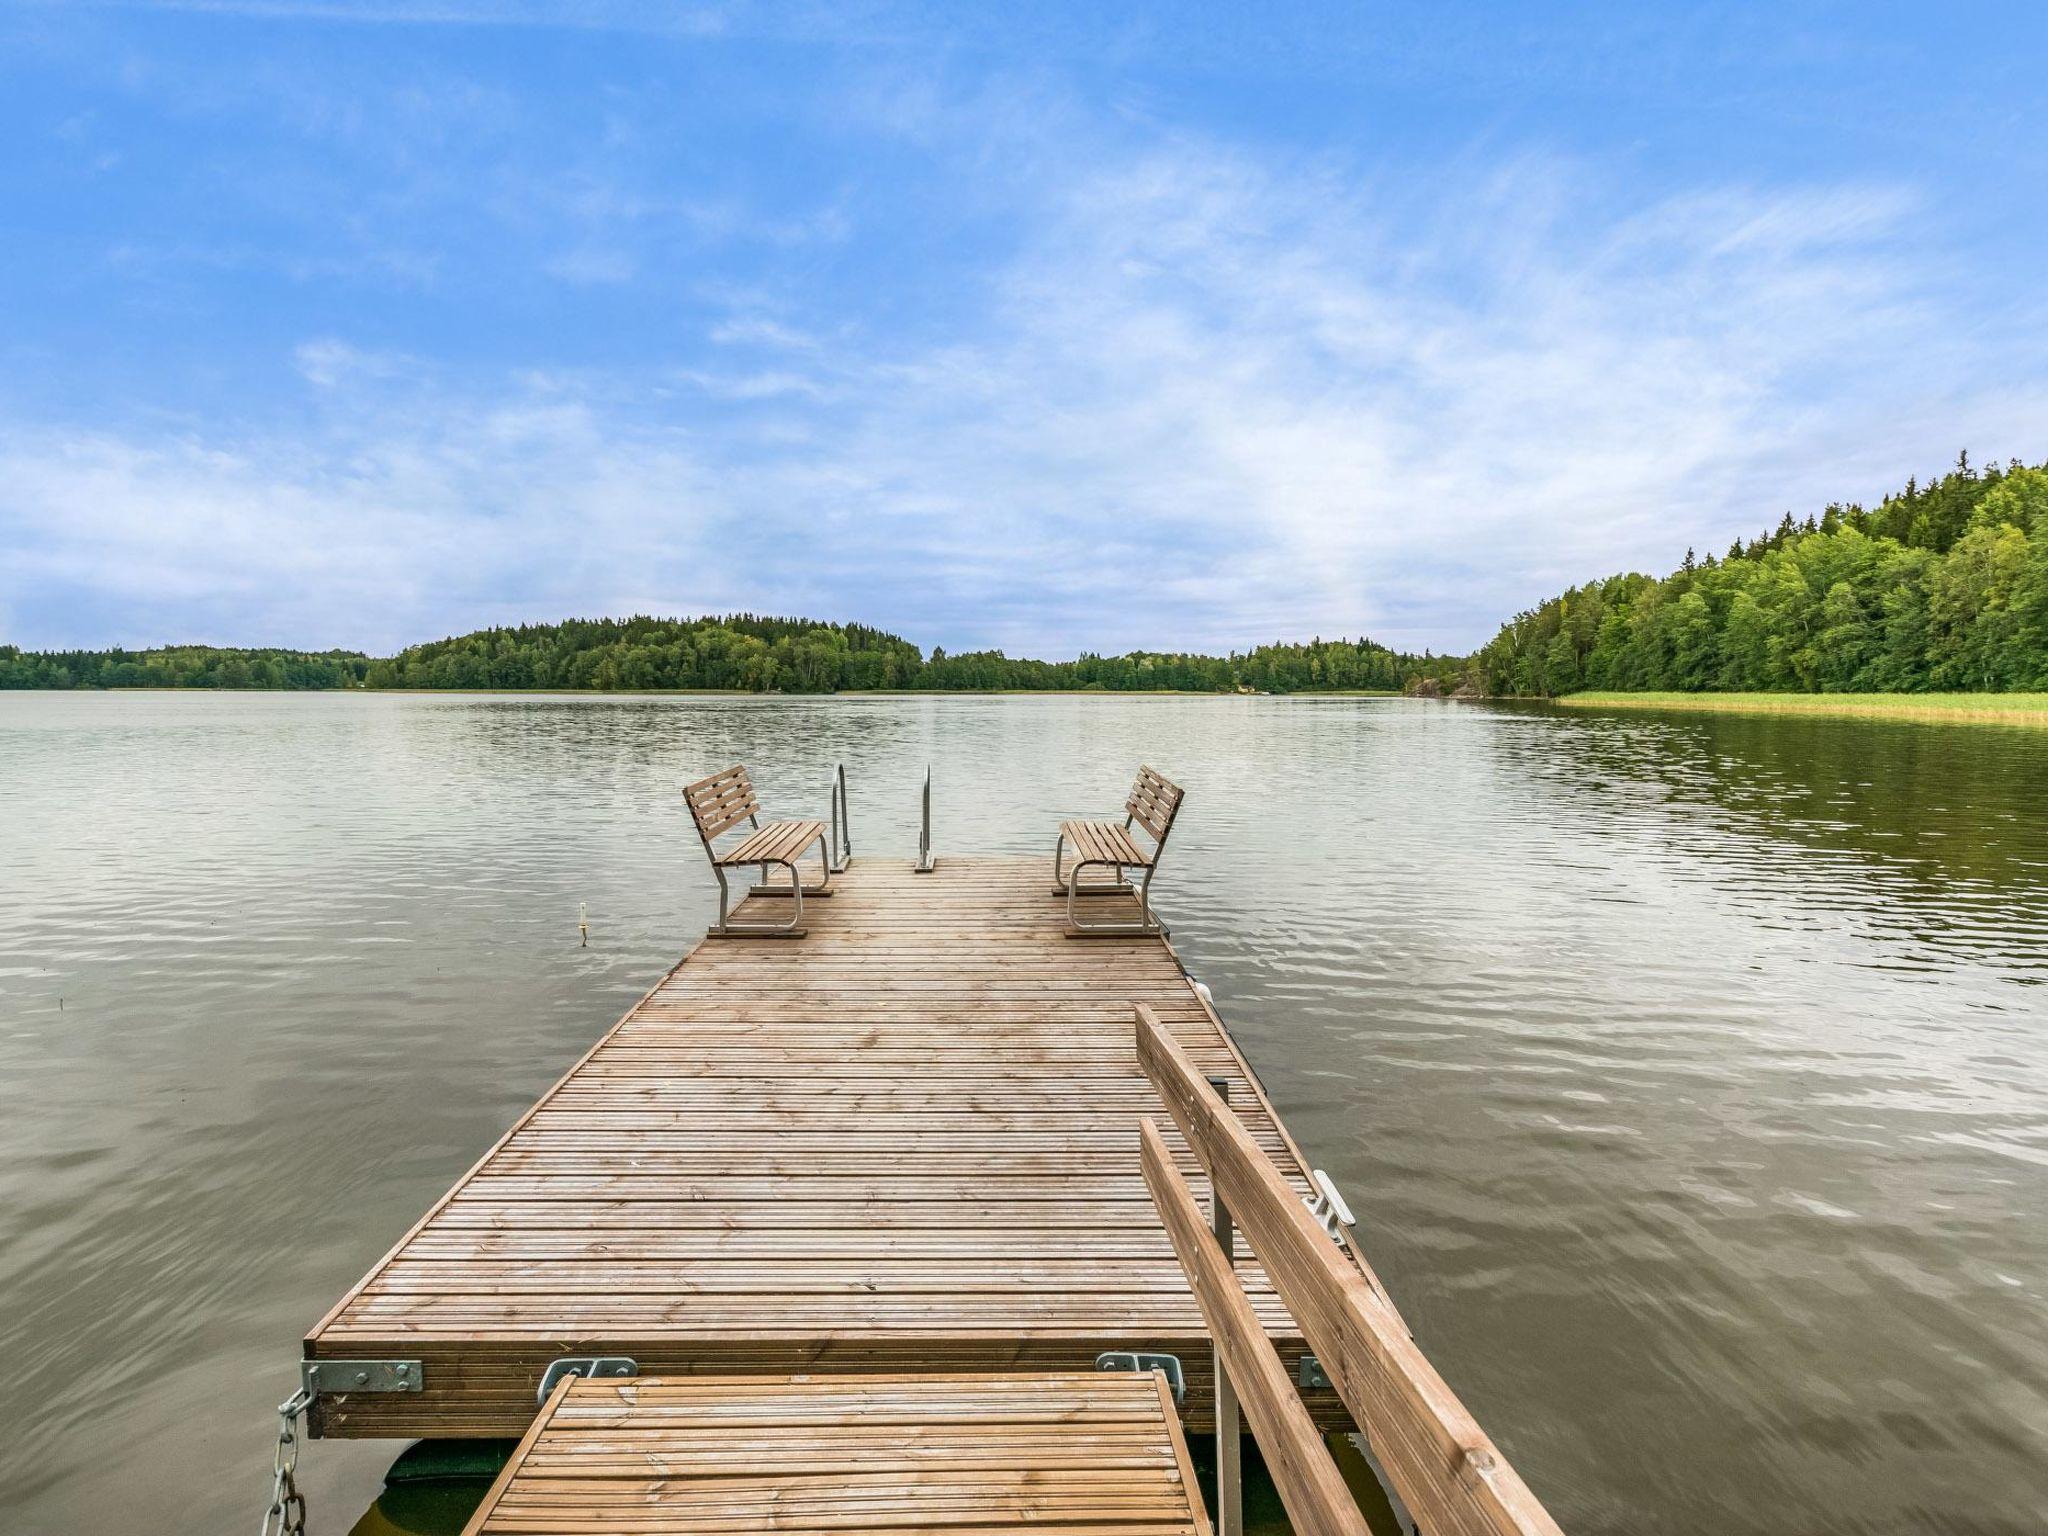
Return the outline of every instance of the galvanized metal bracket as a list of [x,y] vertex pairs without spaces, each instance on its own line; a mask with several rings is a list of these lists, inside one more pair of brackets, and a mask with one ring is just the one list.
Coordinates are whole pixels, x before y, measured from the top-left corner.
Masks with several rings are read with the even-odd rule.
[[1353,1214],[1327,1173],[1320,1169],[1314,1169],[1312,1176],[1317,1192],[1313,1197],[1302,1196],[1303,1203],[1328,1235],[1341,1246],[1345,1244],[1345,1228],[1355,1224]]
[[538,1401],[545,1403],[559,1382],[566,1377],[593,1378],[630,1378],[638,1375],[637,1361],[629,1357],[564,1357],[551,1362],[545,1369],[537,1394]]
[[1172,1354],[1122,1351],[1109,1351],[1096,1356],[1096,1368],[1101,1371],[1124,1371],[1147,1373],[1157,1370],[1164,1373],[1176,1404],[1185,1400],[1185,1379],[1180,1360]]
[[424,1370],[420,1360],[362,1360],[310,1359],[301,1362],[302,1387],[309,1395],[359,1393],[417,1392],[423,1390]]
[[1298,1369],[1298,1384],[1305,1390],[1328,1390],[1331,1385],[1329,1378],[1316,1356],[1304,1353],[1300,1358]]

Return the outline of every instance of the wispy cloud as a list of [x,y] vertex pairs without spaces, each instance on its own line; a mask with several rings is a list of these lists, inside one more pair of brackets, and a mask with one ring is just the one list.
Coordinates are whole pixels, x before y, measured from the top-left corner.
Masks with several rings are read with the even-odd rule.
[[13,433],[0,442],[7,488],[0,523],[10,555],[0,596],[23,638],[86,642],[79,616],[97,613],[98,643],[150,643],[172,634],[225,642],[390,646],[459,624],[636,607],[723,607],[747,595],[730,574],[736,541],[709,480],[677,441],[598,422],[583,406],[527,395],[478,410],[447,404],[433,417],[408,423],[370,411],[330,421],[321,433],[230,443],[178,438],[143,444],[93,433]]
[[[1904,233],[1912,202],[1890,187],[1697,194],[1589,220],[1603,199],[1568,166],[1530,159],[1455,186],[1407,184],[1176,142],[1050,185],[978,309],[935,343],[894,348],[791,305],[776,317],[744,304],[714,328],[705,360],[659,371],[598,370],[492,386],[429,384],[403,359],[328,337],[298,347],[296,369],[321,393],[309,426],[154,440],[54,430],[12,433],[0,447],[0,526],[13,553],[0,592],[26,640],[226,638],[388,646],[469,623],[646,606],[678,611],[736,605],[862,617],[934,641],[1066,654],[1081,646],[1243,644],[1278,635],[1370,631],[1398,643],[1462,649],[1494,620],[1565,581],[1627,565],[1656,566],[1839,492],[1876,492],[1949,444],[2018,445],[2048,399],[2040,374],[2015,382],[1952,327]],[[71,616],[103,611],[102,596],[120,617],[85,635]]]
[[725,30],[736,7],[730,4],[692,3],[683,0],[493,0],[489,3],[467,3],[461,0],[275,0],[97,0],[105,8],[362,26],[410,25],[611,31],[668,36],[711,36]]
[[322,338],[301,343],[294,351],[293,360],[298,373],[311,384],[326,388],[348,383],[384,381],[416,372],[420,366],[417,360],[401,354],[387,351],[369,351],[335,338]]
[[628,252],[614,250],[582,248],[547,259],[543,267],[549,274],[565,282],[581,285],[629,283],[638,271],[637,262]]

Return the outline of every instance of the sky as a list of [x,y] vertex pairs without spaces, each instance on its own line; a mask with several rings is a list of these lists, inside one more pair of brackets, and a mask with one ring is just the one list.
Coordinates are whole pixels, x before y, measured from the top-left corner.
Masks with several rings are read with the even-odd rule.
[[194,642],[389,651],[489,624],[742,610],[866,622],[930,645],[1052,657],[1366,634],[1403,650],[1469,651],[1514,612],[1585,578],[1675,564],[1836,500],[1872,500],[1955,459],[2048,459],[2048,9],[2036,4],[1372,3],[1253,6],[642,3],[637,0],[201,0],[173,4],[0,1],[0,640],[38,649]]

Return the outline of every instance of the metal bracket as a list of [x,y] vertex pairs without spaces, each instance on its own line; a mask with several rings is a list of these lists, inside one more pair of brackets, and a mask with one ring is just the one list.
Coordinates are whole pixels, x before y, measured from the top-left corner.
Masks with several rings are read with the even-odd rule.
[[1314,1354],[1303,1354],[1300,1358],[1298,1369],[1298,1381],[1303,1390],[1328,1390],[1331,1385],[1329,1377]]
[[423,1390],[424,1367],[419,1360],[358,1360],[312,1359],[301,1361],[302,1388],[310,1395],[357,1393],[419,1392]]
[[1315,1169],[1312,1176],[1318,1192],[1314,1197],[1302,1196],[1303,1203],[1329,1236],[1341,1246],[1346,1242],[1343,1228],[1355,1225],[1355,1218],[1328,1175],[1322,1169]]
[[1120,1351],[1099,1353],[1095,1362],[1098,1370],[1146,1373],[1156,1370],[1164,1373],[1176,1404],[1182,1402],[1185,1396],[1185,1379],[1180,1360],[1172,1354]]
[[545,1403],[559,1382],[566,1377],[591,1378],[630,1378],[638,1375],[637,1361],[629,1357],[564,1357],[551,1362],[545,1369],[537,1394],[538,1401]]

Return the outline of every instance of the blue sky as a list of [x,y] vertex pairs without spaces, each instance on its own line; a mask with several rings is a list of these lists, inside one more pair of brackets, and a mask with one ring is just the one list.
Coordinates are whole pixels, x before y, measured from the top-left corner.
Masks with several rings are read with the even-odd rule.
[[623,0],[235,0],[173,4],[0,4],[0,638],[35,647],[184,641],[389,648],[494,622],[739,608],[863,620],[930,644],[1047,655],[1365,633],[1402,647],[1466,650],[1515,610],[1586,576],[1675,562],[1837,497],[1871,498],[1955,455],[2048,457],[2048,20],[2031,5],[1328,4],[1257,7],[646,4]]

